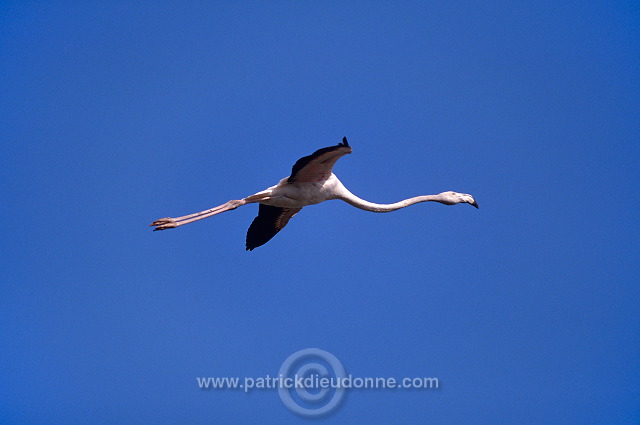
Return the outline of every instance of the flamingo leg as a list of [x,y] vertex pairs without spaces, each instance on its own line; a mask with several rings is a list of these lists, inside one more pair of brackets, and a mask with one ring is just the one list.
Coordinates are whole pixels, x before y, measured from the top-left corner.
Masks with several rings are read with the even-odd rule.
[[196,213],[174,218],[169,217],[157,220],[150,224],[150,226],[155,226],[154,231],[163,230],[180,226],[216,215],[226,211],[232,210],[246,203],[244,200],[231,200],[231,201],[216,207]]
[[169,222],[175,222],[180,221],[215,212],[227,206],[231,201],[230,201],[222,205],[209,209],[195,213],[183,216],[177,217],[172,217],[174,218],[169,217],[163,218],[155,221],[149,226],[154,226],[162,224]]
[[164,218],[157,220],[149,225],[156,228],[153,231],[164,230],[177,227],[207,218],[239,207],[248,203],[259,202],[270,198],[266,195],[262,194],[255,194],[241,200],[232,200],[219,206],[199,212],[183,216],[171,218],[171,217]]

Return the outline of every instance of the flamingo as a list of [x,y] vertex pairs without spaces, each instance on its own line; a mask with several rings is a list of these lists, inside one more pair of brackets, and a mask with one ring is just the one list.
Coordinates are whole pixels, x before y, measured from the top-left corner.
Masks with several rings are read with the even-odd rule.
[[448,191],[435,195],[426,195],[413,197],[391,204],[378,204],[361,199],[350,192],[340,181],[332,171],[334,164],[343,156],[353,152],[345,136],[338,145],[319,149],[312,154],[299,159],[294,165],[290,176],[281,180],[276,185],[242,199],[229,201],[219,206],[196,213],[174,218],[167,217],[157,220],[150,224],[156,231],[174,228],[222,213],[250,203],[259,203],[258,215],[249,227],[246,238],[246,250],[250,251],[265,244],[284,228],[291,218],[297,214],[303,207],[334,199],[338,199],[362,210],[381,213],[394,211],[417,203],[434,201],[447,205],[466,203],[479,208],[472,195]]

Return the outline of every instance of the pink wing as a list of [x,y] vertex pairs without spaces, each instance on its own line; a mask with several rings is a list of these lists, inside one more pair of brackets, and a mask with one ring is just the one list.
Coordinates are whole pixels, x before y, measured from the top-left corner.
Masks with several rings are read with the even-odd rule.
[[312,154],[299,159],[294,165],[290,176],[287,181],[288,183],[311,182],[318,182],[323,181],[329,178],[332,172],[332,168],[338,159],[347,154],[352,153],[352,149],[348,143],[345,136],[341,143],[335,146],[323,148],[318,150]]

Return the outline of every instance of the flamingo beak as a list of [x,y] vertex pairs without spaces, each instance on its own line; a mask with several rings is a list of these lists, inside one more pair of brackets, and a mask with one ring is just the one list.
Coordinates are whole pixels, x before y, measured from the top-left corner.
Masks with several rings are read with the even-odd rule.
[[469,205],[471,205],[478,209],[479,209],[479,207],[478,203],[474,200],[474,202]]

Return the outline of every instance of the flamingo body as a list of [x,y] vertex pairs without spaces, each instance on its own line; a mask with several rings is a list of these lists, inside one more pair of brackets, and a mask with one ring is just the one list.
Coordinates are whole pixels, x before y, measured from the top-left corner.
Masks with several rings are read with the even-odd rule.
[[478,208],[478,204],[471,195],[451,191],[443,192],[437,195],[424,195],[411,198],[391,204],[377,204],[359,198],[351,193],[332,172],[332,168],[338,159],[353,151],[344,137],[341,143],[335,146],[320,149],[310,155],[299,159],[294,165],[290,176],[283,179],[276,185],[240,200],[232,200],[222,205],[197,213],[175,218],[164,218],[150,223],[157,231],[173,228],[228,211],[248,203],[259,203],[259,213],[248,229],[245,248],[250,251],[266,243],[278,233],[303,207],[334,199],[340,199],[358,208],[373,212],[390,212],[416,203],[433,201],[448,205],[467,203]]

